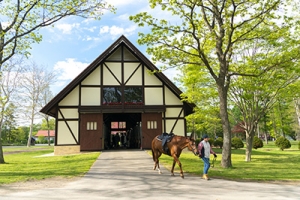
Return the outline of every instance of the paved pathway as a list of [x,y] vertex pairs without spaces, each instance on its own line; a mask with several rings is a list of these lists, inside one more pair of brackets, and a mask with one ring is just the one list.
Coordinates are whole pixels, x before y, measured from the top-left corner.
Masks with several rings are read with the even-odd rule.
[[23,192],[11,193],[1,196],[0,200],[58,200],[82,200],[113,199],[130,200],[134,199],[153,200],[175,200],[194,199],[217,200],[291,200],[300,199],[300,185],[283,185],[248,182],[239,182],[216,179],[209,181],[203,180],[196,176],[185,174],[185,179],[181,179],[179,175],[171,177],[169,172],[161,166],[163,174],[159,174],[152,170],[153,164],[152,158],[144,151],[139,150],[131,151],[106,151],[101,154],[88,173],[82,178],[59,188],[50,188],[34,190]]

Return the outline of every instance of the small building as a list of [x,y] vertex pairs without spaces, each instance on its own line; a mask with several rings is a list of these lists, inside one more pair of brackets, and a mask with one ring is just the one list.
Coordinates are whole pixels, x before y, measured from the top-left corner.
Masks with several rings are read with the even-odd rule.
[[[49,141],[47,140],[49,139],[48,134],[48,130],[39,130],[35,136],[34,137],[36,141],[38,141],[40,136],[43,136],[45,140]],[[55,141],[55,130],[49,130],[50,140],[51,141]]]
[[151,148],[151,142],[154,137],[165,132],[172,132],[178,135],[186,136],[187,127],[185,117],[193,112],[193,105],[187,103],[182,101],[180,95],[182,92],[162,73],[150,73],[159,69],[152,63],[126,38],[126,37],[122,36],[97,58],[46,105],[41,110],[42,113],[50,115],[56,119],[56,132],[54,152],[56,155],[84,151],[96,151],[111,147],[114,137],[118,133],[124,133],[126,136],[128,148],[148,149]]

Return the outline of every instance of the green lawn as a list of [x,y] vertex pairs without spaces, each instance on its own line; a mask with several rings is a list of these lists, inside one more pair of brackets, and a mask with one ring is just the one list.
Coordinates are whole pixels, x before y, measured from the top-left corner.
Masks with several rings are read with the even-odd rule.
[[[283,151],[279,150],[275,145],[274,142],[270,142],[268,145],[264,144],[264,147],[257,150],[253,149],[251,162],[245,162],[245,149],[232,150],[232,161],[233,167],[228,169],[222,168],[220,164],[222,155],[221,149],[213,149],[218,155],[214,168],[210,168],[209,173],[211,177],[227,179],[233,180],[262,181],[300,181],[300,152],[298,149],[298,142],[292,142],[292,147]],[[203,169],[203,161],[190,152],[184,151],[181,155],[180,160],[182,164],[184,172],[192,173],[201,176]],[[171,157],[164,155],[160,157],[160,162],[170,170],[173,160]],[[179,167],[176,165],[175,171],[179,172]]]
[[[68,178],[78,176],[82,176],[88,171],[99,155],[101,153],[87,153],[75,155],[63,156],[59,156],[37,157],[43,155],[48,154],[53,152],[53,146],[49,147],[50,146],[38,147],[34,146],[29,148],[25,147],[19,148],[4,148],[4,152],[8,153],[4,157],[6,164],[0,164],[0,184],[13,183],[13,182],[24,181],[35,179],[42,179],[60,176]],[[24,152],[15,153],[18,151],[28,151]],[[8,152],[15,152],[12,154]]]
[[[35,179],[42,179],[60,176],[66,178],[84,175],[95,161],[100,153],[85,153],[76,155],[62,156],[36,157],[53,152],[53,146],[35,146],[29,148],[25,147],[17,148],[4,148],[6,164],[0,164],[0,184],[10,183]],[[211,177],[234,180],[259,181],[296,181],[300,182],[300,175],[299,171],[300,165],[300,152],[298,149],[298,142],[292,142],[292,148],[282,151],[275,146],[271,141],[268,145],[264,144],[264,147],[257,150],[253,149],[251,162],[245,162],[245,149],[232,150],[232,160],[233,168],[225,169],[220,166],[221,156],[221,149],[213,149],[218,153],[218,157],[215,163],[215,167],[210,169],[209,174]],[[180,160],[182,164],[184,172],[187,172],[201,176],[203,168],[203,162],[197,157],[189,151],[184,151],[181,155]],[[160,161],[164,166],[170,169],[173,161],[171,157],[162,154]],[[174,172],[180,171],[177,164]]]

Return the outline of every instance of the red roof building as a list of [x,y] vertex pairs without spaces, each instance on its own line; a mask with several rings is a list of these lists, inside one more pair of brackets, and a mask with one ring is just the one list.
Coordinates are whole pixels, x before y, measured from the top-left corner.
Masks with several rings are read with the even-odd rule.
[[[37,139],[38,139],[39,136],[41,136],[45,137],[46,140],[48,140],[48,130],[39,130],[37,134],[34,136],[36,140]],[[54,140],[55,136],[55,130],[50,130],[50,134],[49,132],[50,136],[50,140]]]

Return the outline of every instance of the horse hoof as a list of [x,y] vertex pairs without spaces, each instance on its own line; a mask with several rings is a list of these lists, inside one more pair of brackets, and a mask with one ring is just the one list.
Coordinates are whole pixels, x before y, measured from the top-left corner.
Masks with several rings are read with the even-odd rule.
[[170,175],[174,177],[176,175],[172,174]]
[[159,174],[162,174],[162,172],[159,172]]
[[184,179],[184,176],[181,176],[182,179]]

